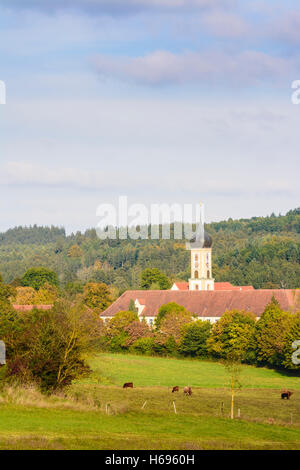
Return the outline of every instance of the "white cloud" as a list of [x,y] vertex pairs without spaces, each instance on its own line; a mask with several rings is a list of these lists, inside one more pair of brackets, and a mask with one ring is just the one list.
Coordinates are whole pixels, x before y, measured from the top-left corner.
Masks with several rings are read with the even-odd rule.
[[288,42],[292,44],[299,44],[300,40],[300,10],[296,10],[286,13],[286,12],[279,18],[273,18],[271,22],[269,22],[268,27],[268,32],[270,37],[278,39],[278,40]]
[[204,27],[211,33],[215,36],[225,37],[230,38],[240,37],[244,37],[250,32],[250,28],[248,24],[238,15],[233,13],[229,13],[223,10],[217,9],[204,14],[201,18],[201,22]]
[[207,206],[207,214],[210,218],[243,217],[287,210],[296,206],[299,199],[299,170],[298,143],[299,106],[292,106],[289,100],[281,101],[258,97],[250,103],[243,99],[230,99],[219,101],[211,92],[210,96],[187,99],[154,98],[155,92],[151,99],[96,99],[34,100],[12,102],[3,109],[1,120],[2,131],[0,177],[0,199],[4,216],[0,222],[1,227],[29,223],[62,224],[73,230],[97,224],[96,209],[101,202],[114,202],[119,195],[127,195],[132,202],[155,203],[167,202],[190,203],[204,200]]
[[272,193],[289,192],[295,189],[289,178],[285,178],[273,176],[267,180],[258,178],[253,182],[253,186],[245,187],[244,181],[239,178],[236,169],[232,168],[230,170],[232,177],[235,174],[234,182],[223,177],[225,175],[193,175],[189,169],[182,168],[180,172],[181,177],[180,181],[172,178],[168,181],[158,179],[154,180],[152,175],[146,174],[137,181],[134,175],[126,175],[125,179],[122,171],[94,171],[77,168],[52,168],[30,162],[9,162],[1,167],[1,176],[2,184],[10,186],[27,186],[33,188],[49,187],[56,188],[68,188],[88,190],[109,190],[124,189],[129,191],[134,183],[136,189],[140,189],[148,187],[159,191],[166,190],[174,191],[179,189],[182,191],[195,191],[199,190],[203,193],[228,195],[235,194],[251,194],[253,190],[263,193],[266,192]]
[[290,75],[297,67],[297,61],[293,58],[283,58],[269,55],[262,52],[252,50],[233,54],[213,51],[207,52],[186,52],[182,54],[176,54],[166,51],[156,51],[142,57],[112,57],[101,55],[97,56],[93,61],[96,70],[101,77],[109,77],[121,80],[127,80],[146,85],[155,85],[193,83],[229,84],[242,87],[259,83],[268,80],[277,80],[284,76]]

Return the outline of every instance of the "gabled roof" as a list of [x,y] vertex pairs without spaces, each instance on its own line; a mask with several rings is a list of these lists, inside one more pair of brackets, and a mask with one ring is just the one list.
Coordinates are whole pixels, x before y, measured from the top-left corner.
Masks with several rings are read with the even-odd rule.
[[292,290],[252,290],[235,290],[213,291],[182,291],[170,290],[154,291],[156,290],[143,291],[139,290],[127,291],[100,315],[104,317],[113,317],[117,312],[128,310],[129,306],[131,300],[143,299],[145,307],[143,310],[142,315],[146,317],[151,317],[156,316],[161,305],[173,302],[183,306],[192,313],[200,317],[221,317],[226,310],[238,309],[253,312],[256,316],[260,316],[273,296],[277,299],[282,309],[293,311],[300,306],[298,302],[300,291]]

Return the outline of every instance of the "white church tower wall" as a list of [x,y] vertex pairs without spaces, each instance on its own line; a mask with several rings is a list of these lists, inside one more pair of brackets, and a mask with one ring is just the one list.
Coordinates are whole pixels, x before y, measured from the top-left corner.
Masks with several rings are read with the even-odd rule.
[[214,290],[214,279],[212,276],[212,237],[204,230],[204,208],[202,204],[200,206],[200,220],[197,229],[196,234],[186,247],[191,253],[191,276],[189,280],[189,290],[199,290],[203,291]]
[[191,254],[191,276],[189,280],[189,290],[214,290],[214,280],[212,276],[212,248],[190,248]]

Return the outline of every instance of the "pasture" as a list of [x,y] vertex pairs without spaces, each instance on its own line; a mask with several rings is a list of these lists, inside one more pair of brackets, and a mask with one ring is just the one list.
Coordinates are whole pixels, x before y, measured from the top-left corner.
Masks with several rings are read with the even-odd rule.
[[[224,367],[221,363],[210,361],[141,356],[116,354],[97,354],[88,361],[93,371],[92,375],[84,383],[97,383],[113,385],[123,385],[124,382],[133,381],[136,387],[170,387],[174,385],[184,386],[187,385],[204,388],[222,388],[226,387],[229,380]],[[241,377],[243,388],[261,388],[280,389],[285,387],[300,390],[300,374],[296,376],[287,372],[279,372],[269,369],[243,365]]]
[[[243,388],[236,396],[236,416],[238,407],[241,414],[240,419],[230,420],[230,393],[227,387],[228,378],[222,365],[207,361],[182,360],[125,355],[99,354],[89,359],[93,372],[89,378],[73,384],[64,394],[48,397],[42,395],[34,389],[24,390],[11,388],[0,392],[0,449],[173,449],[177,450],[216,449],[300,449],[300,377],[286,376],[274,371],[244,366],[241,378]],[[171,394],[172,385],[192,385],[193,396],[184,396],[181,387],[179,393]],[[295,391],[290,401],[280,400],[280,390],[285,386]],[[127,381],[133,381],[136,388],[123,390],[121,386]],[[175,402],[177,414],[173,411]]]

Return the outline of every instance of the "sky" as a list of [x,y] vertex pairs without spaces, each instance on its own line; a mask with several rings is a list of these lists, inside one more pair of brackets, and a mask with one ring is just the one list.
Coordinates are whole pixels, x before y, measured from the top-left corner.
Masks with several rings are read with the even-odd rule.
[[295,0],[93,0],[0,0],[0,79],[6,83],[6,104],[0,106],[0,231],[19,225],[63,225],[69,233],[98,225],[97,207],[108,202],[117,206],[119,196],[127,196],[130,204],[188,204],[205,203],[206,221],[284,213],[300,205],[299,174],[300,170],[299,145],[300,105],[292,104],[292,82],[300,79],[300,4]]

